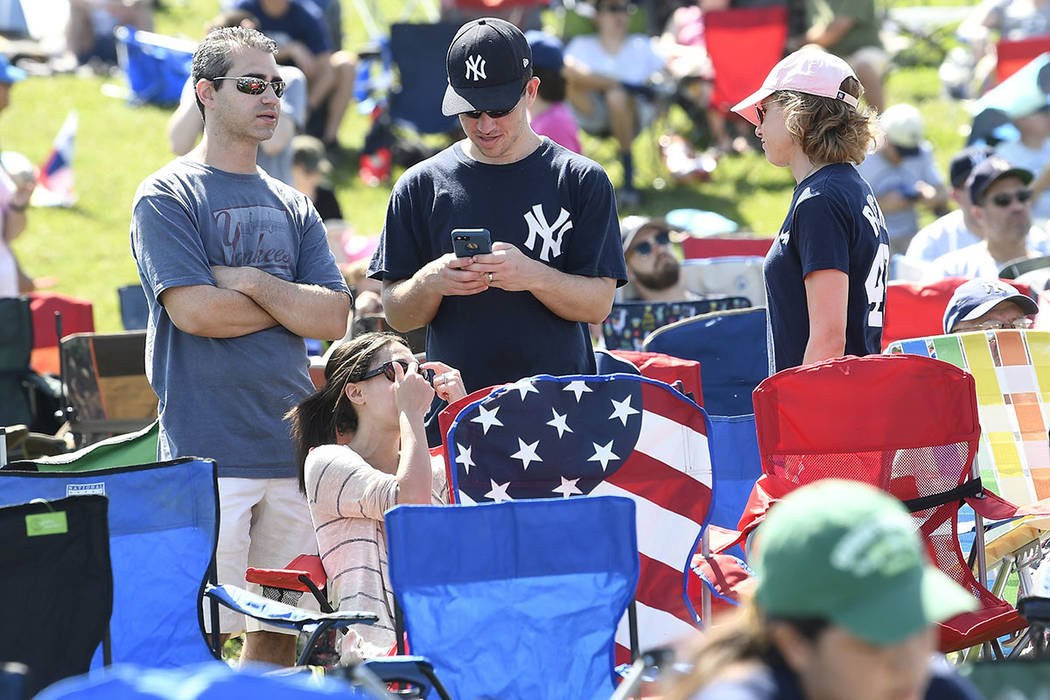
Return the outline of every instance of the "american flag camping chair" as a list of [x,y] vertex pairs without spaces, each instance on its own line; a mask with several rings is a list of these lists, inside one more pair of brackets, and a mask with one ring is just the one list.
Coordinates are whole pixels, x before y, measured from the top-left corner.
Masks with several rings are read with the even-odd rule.
[[[713,481],[709,447],[710,423],[703,409],[667,384],[637,375],[613,375],[553,377],[542,375],[500,387],[460,407],[445,435],[451,499],[463,504],[524,499],[611,495],[628,497],[636,503],[641,572],[636,595],[638,642],[643,651],[694,634],[706,596],[690,571],[690,561],[705,529],[713,497]],[[617,663],[628,662],[631,650],[629,625],[623,619],[617,632]],[[692,586],[693,601],[686,592]]]

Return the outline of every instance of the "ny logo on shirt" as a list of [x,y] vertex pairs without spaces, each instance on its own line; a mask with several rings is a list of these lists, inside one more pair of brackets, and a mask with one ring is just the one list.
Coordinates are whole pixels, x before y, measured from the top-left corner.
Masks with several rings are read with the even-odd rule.
[[542,247],[540,251],[540,259],[545,262],[549,262],[551,258],[560,256],[563,238],[566,232],[574,226],[569,213],[562,207],[556,219],[552,224],[547,222],[541,204],[537,204],[524,214],[529,230],[525,245],[530,251],[535,251],[537,243],[537,236],[542,239]]
[[481,55],[469,56],[466,61],[466,78],[476,81],[487,78],[485,71],[485,60]]

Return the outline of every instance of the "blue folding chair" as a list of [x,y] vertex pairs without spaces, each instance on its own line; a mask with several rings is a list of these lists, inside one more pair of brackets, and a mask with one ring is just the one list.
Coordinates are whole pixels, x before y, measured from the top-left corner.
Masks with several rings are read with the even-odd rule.
[[[135,663],[156,667],[176,667],[217,658],[209,648],[202,630],[202,613],[199,602],[207,574],[213,570],[218,524],[218,500],[214,461],[185,457],[174,461],[78,473],[15,471],[0,470],[0,505],[20,504],[38,498],[52,500],[74,495],[103,494],[109,498],[109,531],[113,581],[113,612],[111,620],[112,656],[114,663]],[[92,668],[103,665],[100,650],[92,659]]]
[[704,314],[669,325],[657,330],[646,339],[644,350],[700,361],[705,408],[710,415],[734,416],[754,413],[751,392],[769,373],[766,337],[766,308],[754,308]]
[[400,76],[400,88],[389,95],[390,116],[395,124],[407,125],[420,134],[442,134],[454,131],[460,126],[456,116],[447,117],[442,114],[441,107],[447,83],[445,59],[449,47],[460,25],[456,23],[430,23],[426,24],[396,23],[390,26],[390,53]]
[[118,64],[124,72],[129,85],[131,103],[139,104],[149,103],[163,105],[178,104],[185,81],[190,77],[192,58],[196,46],[194,42],[161,35],[124,26],[119,26],[113,31],[117,42],[117,52]]
[[617,624],[632,598],[639,576],[634,503],[622,496],[518,501],[462,507],[398,506],[385,515],[391,586],[403,612],[410,648],[430,659],[437,674],[453,698],[605,699],[615,690],[614,639]]

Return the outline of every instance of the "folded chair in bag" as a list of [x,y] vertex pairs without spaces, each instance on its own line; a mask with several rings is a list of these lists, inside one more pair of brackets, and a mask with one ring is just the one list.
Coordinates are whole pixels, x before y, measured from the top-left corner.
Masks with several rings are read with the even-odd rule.
[[526,500],[458,507],[432,506],[397,506],[385,514],[391,585],[403,615],[409,647],[428,658],[452,698],[605,699],[615,690],[614,640],[617,624],[631,600],[639,575],[634,502],[620,496],[572,499]]
[[769,367],[766,339],[766,308],[751,308],[700,315],[659,329],[646,339],[644,350],[700,362],[703,381],[705,410],[712,415],[732,416],[753,414],[751,392],[768,375]]
[[24,297],[0,298],[0,396],[4,397],[0,404],[0,426],[23,424],[28,426],[33,421],[29,393],[24,383],[31,371],[30,362],[33,343],[33,328],[29,300]]
[[1028,625],[1012,605],[992,594],[982,583],[986,575],[979,563],[977,579],[963,558],[958,539],[958,511],[963,500],[976,511],[978,542],[982,540],[982,518],[1001,519],[1017,515],[1017,508],[984,489],[973,465],[981,434],[973,375],[945,362],[915,355],[880,355],[864,357],[846,357],[782,371],[765,380],[754,392],[755,412],[763,471],[740,527],[748,533],[761,521],[770,504],[796,487],[830,477],[852,479],[878,486],[902,500],[911,511],[932,562],[979,599],[981,608],[940,623],[940,649],[947,653],[987,643],[1001,656],[996,638],[1022,630]]
[[[207,575],[213,570],[218,528],[218,501],[214,461],[188,458],[173,461],[77,473],[32,471],[35,462],[13,463],[22,470],[0,469],[0,505],[26,502],[36,498],[55,499],[75,495],[101,494],[109,498],[109,544],[113,575],[113,612],[111,621],[112,657],[114,663],[135,663],[156,667],[173,667],[216,659],[204,637],[202,615],[199,602]],[[91,666],[102,665],[101,654],[97,652]]]
[[111,435],[140,430],[157,419],[158,400],[147,379],[145,371],[145,354],[146,332],[141,330],[109,334],[93,333],[77,333],[63,338],[61,342],[62,364],[62,376],[71,410],[67,418],[70,429],[80,446]]
[[18,662],[26,665],[23,698],[31,697],[44,687],[60,679],[86,672],[96,651],[108,642],[110,617],[113,606],[113,579],[110,562],[110,545],[107,516],[107,499],[101,495],[90,495],[0,507],[0,594],[8,602],[4,614],[5,635],[0,636],[0,662]]
[[[689,595],[691,557],[700,548],[712,498],[712,470],[708,440],[710,427],[704,410],[667,384],[634,374],[554,377],[542,375],[471,395],[442,414],[451,498],[458,503],[578,496],[618,495],[634,499],[639,506],[638,539],[641,573],[636,595],[637,625],[623,621],[617,635],[617,660],[628,663],[634,651],[649,649],[692,635],[700,619],[707,620],[711,601],[705,586]],[[638,645],[631,637],[636,626]]]
[[1047,440],[1050,424],[1046,392],[1050,391],[1050,332],[1031,330],[1000,330],[910,339],[892,343],[886,352],[916,354],[940,359],[970,372],[975,380],[982,435],[976,460],[984,487],[1030,512],[1044,511],[1046,515],[1034,514],[999,526],[987,533],[984,550],[987,566],[1002,565],[992,591],[1000,596],[1008,575],[1018,573],[1020,597],[1029,594],[1033,586],[1029,564],[1038,564],[1042,558],[1040,543],[1050,535],[1050,463],[1050,445]]
[[756,238],[749,236],[742,235],[738,236],[690,236],[681,242],[683,254],[686,259],[700,259],[730,257],[765,257],[775,239],[771,238]]

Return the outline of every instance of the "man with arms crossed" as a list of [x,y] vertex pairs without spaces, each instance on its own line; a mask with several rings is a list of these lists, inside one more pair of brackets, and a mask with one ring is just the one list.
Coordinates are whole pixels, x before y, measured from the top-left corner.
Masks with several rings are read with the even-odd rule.
[[[281,567],[299,553],[317,551],[307,505],[298,491],[294,455],[283,414],[312,390],[303,337],[334,339],[344,336],[350,296],[329,249],[321,220],[307,198],[256,167],[257,149],[277,128],[283,87],[274,58],[275,44],[257,31],[236,27],[215,30],[202,41],[193,57],[192,77],[204,123],[204,138],[195,149],[145,179],[135,197],[131,230],[132,251],[149,304],[146,369],[160,403],[159,459],[193,455],[217,460],[221,517],[217,558],[219,581],[243,585],[246,566]],[[250,620],[242,658],[289,665],[294,661],[295,636],[260,629]],[[245,630],[244,617],[224,610],[219,621],[223,634]]]
[[[612,186],[602,167],[532,132],[526,112],[535,99],[539,80],[533,77],[529,44],[517,27],[499,19],[483,18],[466,23],[454,39],[446,59],[449,84],[442,108],[446,115],[458,114],[467,138],[407,171],[393,188],[381,241],[369,265],[369,276],[383,280],[384,309],[391,326],[402,332],[428,325],[427,356],[459,368],[468,392],[540,373],[564,375],[596,371],[587,323],[600,323],[609,314],[617,286],[625,284],[626,273]],[[488,228],[493,252],[458,259],[452,252],[451,230],[459,228]]]

